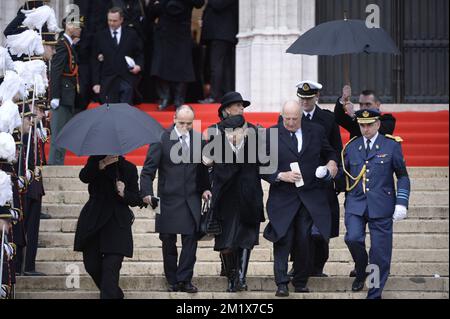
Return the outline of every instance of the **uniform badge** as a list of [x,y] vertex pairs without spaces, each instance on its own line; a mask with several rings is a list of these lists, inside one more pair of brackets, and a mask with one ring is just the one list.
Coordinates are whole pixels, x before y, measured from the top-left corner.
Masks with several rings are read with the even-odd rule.
[[305,91],[309,91],[310,90],[310,86],[306,83],[305,83],[302,88],[304,92]]
[[375,146],[377,150],[380,148],[379,145],[377,145]]
[[364,111],[362,114],[362,115],[364,118],[368,118],[370,115],[371,114],[367,111]]
[[388,156],[388,154],[379,154],[378,153],[377,158],[384,158]]

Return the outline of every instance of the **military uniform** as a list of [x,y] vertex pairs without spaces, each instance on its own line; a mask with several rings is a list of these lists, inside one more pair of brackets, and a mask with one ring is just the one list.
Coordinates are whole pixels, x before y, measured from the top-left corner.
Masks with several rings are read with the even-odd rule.
[[[345,221],[346,230],[345,241],[355,262],[356,268],[356,278],[352,287],[352,291],[360,291],[363,287],[368,263],[379,267],[379,287],[369,287],[368,298],[381,298],[381,294],[389,274],[392,252],[393,220],[400,219],[406,217],[410,191],[410,183],[400,143],[401,139],[388,135],[384,136],[378,132],[372,138],[358,137],[351,140],[344,148],[342,155],[343,168],[346,180]],[[375,110],[361,110],[356,112],[358,123],[372,123],[379,119],[380,113]],[[366,224],[369,225],[371,244],[369,255],[367,255],[365,244]],[[397,176],[397,186],[395,188],[393,174]]]
[[[52,68],[50,74],[51,95],[53,111],[52,112],[51,125],[52,135],[56,137],[68,121],[75,115],[79,91],[78,69],[76,53],[71,42],[65,34],[59,38],[56,48],[56,52],[52,60]],[[56,146],[54,142],[55,138],[52,138],[49,159],[49,165],[64,165],[65,150]],[[56,99],[58,105],[54,105]]]

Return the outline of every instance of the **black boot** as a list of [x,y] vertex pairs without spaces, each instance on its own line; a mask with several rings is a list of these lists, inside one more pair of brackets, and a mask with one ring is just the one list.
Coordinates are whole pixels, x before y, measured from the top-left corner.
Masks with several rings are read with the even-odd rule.
[[237,290],[240,291],[246,291],[248,290],[248,286],[246,282],[246,278],[251,251],[250,249],[241,249],[239,250],[240,254],[239,271],[238,281],[238,285]]
[[237,290],[237,285],[238,269],[237,264],[238,260],[237,258],[237,254],[233,252],[225,254],[221,253],[227,278],[228,278],[228,283],[227,292],[236,292]]
[[220,254],[221,264],[221,268],[220,275],[221,277],[225,277],[227,276],[226,274],[223,258],[223,254]]

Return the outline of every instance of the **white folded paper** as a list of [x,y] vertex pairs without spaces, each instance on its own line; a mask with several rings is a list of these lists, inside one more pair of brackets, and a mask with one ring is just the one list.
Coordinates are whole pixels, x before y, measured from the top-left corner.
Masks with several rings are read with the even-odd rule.
[[[298,162],[291,162],[290,165],[291,171],[300,173],[301,174],[300,168]],[[304,186],[304,182],[303,178],[299,181],[295,182],[296,187],[298,188]]]
[[129,68],[132,69],[136,66],[135,60],[132,58],[128,56],[125,56],[125,59],[127,63]]

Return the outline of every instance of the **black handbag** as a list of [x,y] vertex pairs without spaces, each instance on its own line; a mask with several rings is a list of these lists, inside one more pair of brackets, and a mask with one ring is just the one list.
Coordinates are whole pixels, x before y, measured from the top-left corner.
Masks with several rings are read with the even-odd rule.
[[209,199],[208,201],[204,202],[202,206],[202,213],[200,223],[199,240],[209,240],[213,238],[213,237],[222,233],[221,223],[213,216],[213,210],[211,207],[211,203]]

